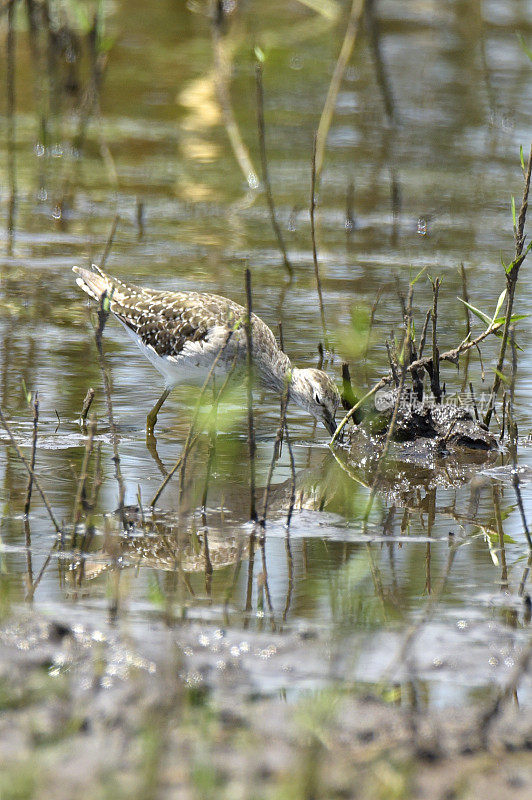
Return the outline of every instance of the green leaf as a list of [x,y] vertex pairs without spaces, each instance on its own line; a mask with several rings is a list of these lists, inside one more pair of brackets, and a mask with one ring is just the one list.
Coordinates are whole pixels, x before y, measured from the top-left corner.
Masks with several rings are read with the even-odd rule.
[[498,376],[501,381],[506,384],[509,384],[509,379],[501,372],[497,369],[493,368],[494,373]]
[[[523,319],[527,318],[531,315],[527,314],[516,314],[511,316],[510,321],[512,323],[516,322]],[[504,324],[506,320],[506,316],[502,316],[495,319],[493,323],[495,325],[500,324]]]
[[256,58],[260,63],[264,63],[265,61],[265,54],[263,50],[258,46],[254,46],[254,53]]
[[28,391],[25,382],[23,378],[22,381],[22,388],[24,397],[28,406],[32,405],[31,404],[32,395],[31,391]]
[[498,299],[496,307],[491,323],[493,325],[499,313],[505,299],[506,295],[506,289],[504,289],[501,293]]
[[511,198],[511,206],[512,214],[513,226],[515,230],[517,226],[516,217],[515,197],[513,195]]
[[527,246],[523,253],[519,257],[515,259],[508,265],[506,265],[502,262],[505,269],[507,275],[509,275],[515,267],[517,263],[521,263],[524,259],[532,247],[532,240]]
[[523,172],[525,171],[524,157],[523,148],[521,144],[520,149],[520,161]]
[[462,299],[461,297],[456,298],[465,305],[469,310],[489,327],[492,323],[492,320],[483,312],[473,306],[469,303]]
[[428,267],[426,266],[420,270],[416,276],[410,283],[411,286],[414,286],[418,281],[423,274],[424,274]]

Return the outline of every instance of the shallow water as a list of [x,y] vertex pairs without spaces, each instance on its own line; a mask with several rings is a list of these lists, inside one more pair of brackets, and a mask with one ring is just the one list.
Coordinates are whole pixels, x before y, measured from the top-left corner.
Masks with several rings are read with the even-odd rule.
[[[57,619],[112,635],[110,606],[119,605],[113,624],[130,635],[147,655],[170,636],[180,640],[191,666],[241,659],[234,648],[247,641],[251,655],[241,677],[243,691],[296,691],[333,680],[375,683],[386,675],[410,626],[420,623],[407,659],[402,656],[393,680],[417,679],[424,685],[424,702],[441,705],[479,696],[507,678],[529,633],[523,586],[528,551],[505,453],[462,486],[421,487],[407,504],[384,492],[378,496],[367,531],[361,525],[369,488],[342,469],[326,445],[327,438],[301,410],[289,409],[297,477],[297,503],[288,533],[284,524],[291,488],[287,448],[276,470],[264,540],[253,538],[250,525],[245,400],[237,391],[225,405],[205,516],[200,512],[209,450],[205,433],[189,463],[184,497],[175,480],[158,502],[157,532],[148,536],[138,514],[125,542],[114,542],[117,496],[105,403],[87,304],[75,285],[70,267],[100,259],[116,211],[120,218],[107,269],[121,278],[155,287],[209,290],[243,301],[243,269],[250,265],[254,308],[273,328],[282,320],[285,347],[297,365],[316,365],[322,335],[313,271],[308,209],[312,142],[344,30],[343,20],[333,25],[302,4],[248,3],[233,14],[226,43],[233,56],[231,92],[237,120],[257,172],[260,165],[255,118],[254,45],[263,50],[266,129],[271,184],[296,281],[288,288],[263,194],[249,190],[231,151],[216,100],[209,24],[201,4],[155,6],[147,18],[144,3],[115,4],[106,21],[117,41],[110,54],[101,99],[101,120],[89,126],[84,155],[71,154],[72,120],[66,115],[47,149],[38,146],[27,38],[21,30],[18,42],[16,140],[17,203],[11,255],[4,225],[0,261],[0,402],[24,452],[30,453],[32,425],[24,391],[40,391],[37,470],[58,519],[70,523],[86,438],[76,421],[88,386],[95,387],[103,476],[94,538],[82,571],[76,553],[54,550],[34,594],[33,607]],[[532,29],[532,3],[387,3],[380,4],[383,55],[395,103],[397,127],[387,124],[366,38],[361,38],[342,85],[328,141],[317,209],[318,247],[327,321],[337,352],[329,371],[339,379],[340,361],[348,359],[356,388],[365,389],[388,368],[384,338],[402,334],[397,288],[425,269],[415,288],[414,313],[418,332],[432,297],[428,276],[444,278],[440,294],[440,349],[456,346],[466,331],[459,264],[466,266],[470,301],[489,314],[505,284],[499,254],[510,262],[513,249],[510,197],[523,193],[518,146],[529,151],[532,68],[514,34]],[[144,443],[145,416],[161,390],[158,376],[114,322],[108,322],[105,341],[128,505],[147,504],[161,481],[160,467]],[[36,579],[54,540],[54,532],[39,497],[34,492],[28,549],[22,512],[27,478],[3,430],[0,439],[2,581],[12,606],[24,604],[28,572]],[[162,409],[157,430],[157,456],[167,469],[176,461],[187,435],[197,392],[175,391]],[[523,502],[530,517],[532,491],[525,467],[530,459],[530,332],[526,321],[520,324],[517,398]],[[279,399],[256,393],[259,509],[278,422]],[[481,406],[492,381],[495,343],[483,344],[484,383],[477,354],[472,355],[469,375]],[[362,359],[367,336],[350,322],[353,309],[370,308],[381,289],[368,358]],[[532,299],[526,261],[518,291],[518,313],[530,311]],[[449,394],[462,388],[463,374],[447,364],[443,370]],[[353,231],[346,231],[346,193],[353,182]],[[101,136],[110,149],[118,179],[117,185],[100,151]],[[8,191],[5,179],[0,188],[3,218],[7,217]],[[137,201],[144,206],[143,232],[137,226]],[[530,699],[530,685],[523,684],[520,700]],[[209,646],[220,639],[224,658]]]

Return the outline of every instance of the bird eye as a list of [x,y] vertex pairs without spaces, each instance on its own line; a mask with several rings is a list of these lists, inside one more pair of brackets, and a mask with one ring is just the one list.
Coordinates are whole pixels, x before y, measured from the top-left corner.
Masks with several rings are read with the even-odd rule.
[[318,394],[315,394],[315,398],[314,398],[316,403],[320,405],[322,405],[320,398]]

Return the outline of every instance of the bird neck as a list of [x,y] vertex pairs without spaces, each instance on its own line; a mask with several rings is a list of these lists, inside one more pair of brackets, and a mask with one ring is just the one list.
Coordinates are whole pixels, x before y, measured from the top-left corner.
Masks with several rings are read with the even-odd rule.
[[280,393],[284,391],[287,380],[291,381],[293,370],[290,360],[286,354],[277,347],[269,359],[257,359],[256,366],[260,375],[262,382],[270,388]]

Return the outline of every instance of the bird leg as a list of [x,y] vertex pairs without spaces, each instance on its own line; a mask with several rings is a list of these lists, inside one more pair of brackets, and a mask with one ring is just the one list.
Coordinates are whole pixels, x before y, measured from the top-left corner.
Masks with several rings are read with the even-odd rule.
[[171,390],[166,388],[163,393],[152,409],[147,416],[147,438],[153,437],[153,433],[159,411],[169,395]]

